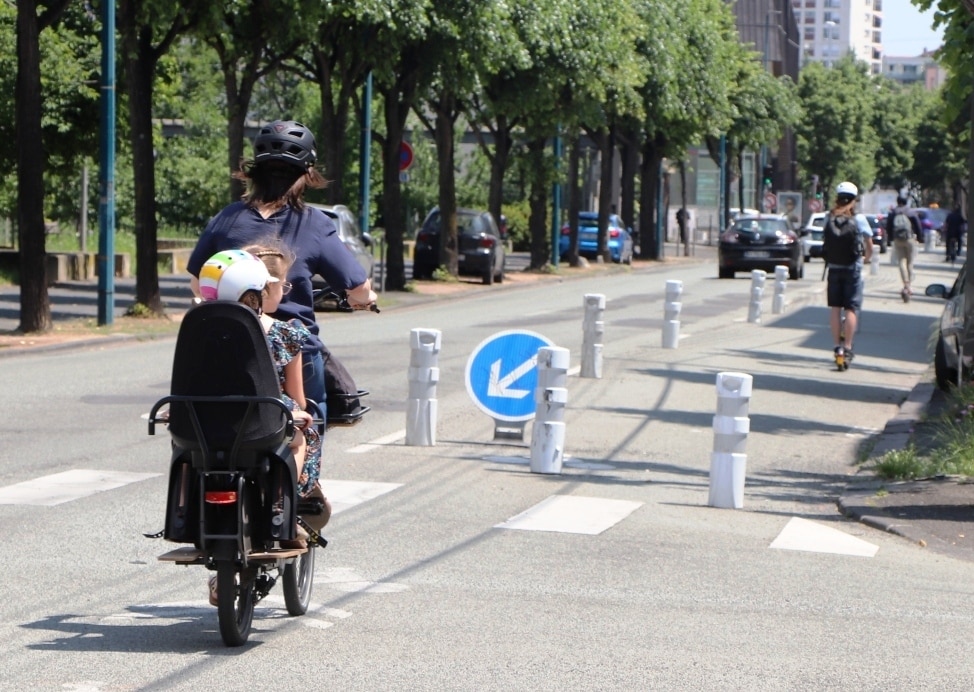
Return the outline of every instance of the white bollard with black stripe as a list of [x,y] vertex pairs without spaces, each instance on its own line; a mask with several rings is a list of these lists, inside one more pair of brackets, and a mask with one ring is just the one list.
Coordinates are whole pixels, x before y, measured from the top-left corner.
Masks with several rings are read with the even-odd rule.
[[570,362],[570,353],[568,349],[557,347],[543,347],[538,350],[537,365],[537,386],[535,394],[537,409],[532,431],[530,462],[530,471],[534,473],[553,474],[561,474],[564,453],[565,433],[564,411],[567,404],[567,373]]
[[437,406],[436,389],[440,374],[438,366],[438,356],[441,346],[441,331],[434,329],[418,329],[411,329],[410,336],[411,353],[408,374],[408,392],[405,442],[406,446],[436,446]]
[[716,414],[713,419],[714,443],[710,466],[709,505],[714,507],[739,509],[743,507],[746,465],[746,444],[749,427],[748,411],[753,379],[751,375],[733,372],[718,373],[716,382],[717,396]]
[[582,356],[581,360],[580,377],[601,379],[602,375],[604,327],[603,317],[606,301],[605,296],[601,294],[585,294],[583,301],[584,307]]
[[750,299],[748,315],[748,322],[753,323],[761,323],[761,304],[767,275],[765,271],[761,270],[752,270],[751,275],[751,280]]
[[665,286],[664,318],[662,332],[662,349],[676,349],[679,343],[680,333],[680,315],[682,307],[681,298],[683,286],[682,281],[676,280],[667,280]]
[[774,289],[774,294],[772,304],[772,314],[783,314],[786,304],[786,298],[785,296],[788,279],[788,268],[785,266],[776,266],[774,273],[775,278]]

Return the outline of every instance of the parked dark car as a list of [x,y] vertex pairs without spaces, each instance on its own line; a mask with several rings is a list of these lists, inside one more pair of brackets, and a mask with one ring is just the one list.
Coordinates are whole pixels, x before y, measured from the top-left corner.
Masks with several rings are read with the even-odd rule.
[[949,213],[947,209],[936,207],[919,207],[915,211],[923,231],[925,240],[927,233],[933,232],[934,244],[941,243],[943,226],[946,218]]
[[[934,359],[935,377],[938,388],[945,391],[957,384],[960,365],[961,342],[964,330],[964,289],[967,273],[963,267],[959,272],[951,288],[947,288],[944,284],[933,284],[926,286],[925,295],[944,298],[946,302],[940,321]],[[967,343],[963,350],[966,355],[974,355],[974,343]],[[969,379],[970,375],[969,367],[965,367],[963,373],[965,381]]]
[[[463,208],[457,210],[458,254],[458,274],[480,276],[485,285],[503,281],[506,261],[505,239],[490,212]],[[438,247],[441,228],[441,216],[438,208],[434,208],[427,216],[417,236],[414,250],[413,279],[429,279],[439,265]]]
[[[374,271],[374,259],[371,248],[374,242],[368,233],[360,233],[357,221],[354,215],[346,205],[335,205],[331,206],[309,203],[308,206],[318,209],[332,218],[336,224],[339,236],[347,248],[355,257],[365,270],[368,277],[373,279]],[[312,286],[316,296],[314,304],[315,309],[340,308],[340,301],[336,299],[324,278],[317,274],[312,277]]]
[[880,253],[886,253],[888,245],[888,241],[885,227],[886,223],[886,217],[882,214],[864,214],[864,215],[872,230],[874,247],[878,248]]
[[[619,216],[611,213],[608,218],[608,226],[606,236],[607,249],[613,262],[618,263],[631,264],[634,250],[634,244],[630,230],[624,227]],[[580,211],[578,222],[578,252],[580,256],[592,259],[596,258],[598,253],[598,212]],[[561,235],[559,241],[559,249],[560,257],[564,259],[568,254],[570,242],[570,225],[565,225],[561,230]]]
[[790,280],[802,279],[804,272],[804,256],[798,235],[791,229],[787,219],[779,215],[755,215],[738,218],[720,238],[718,249],[719,278],[734,278],[736,272],[758,269],[773,272],[775,267],[783,265],[788,267]]

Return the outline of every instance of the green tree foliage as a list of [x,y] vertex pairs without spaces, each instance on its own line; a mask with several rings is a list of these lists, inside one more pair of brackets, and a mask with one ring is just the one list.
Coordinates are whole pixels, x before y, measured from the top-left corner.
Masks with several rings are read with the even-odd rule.
[[862,190],[872,189],[876,176],[875,152],[878,146],[877,136],[873,127],[872,114],[875,107],[875,92],[865,64],[855,62],[852,57],[847,56],[836,63],[833,68],[826,68],[819,63],[809,63],[801,72],[798,91],[804,110],[804,116],[795,129],[797,139],[799,164],[808,175],[816,174],[820,177],[827,204],[836,184],[844,180],[852,181]]
[[878,147],[876,151],[876,184],[880,187],[900,190],[908,185],[911,170],[914,166],[914,153],[919,115],[924,99],[924,92],[918,87],[906,87],[885,79],[876,81],[876,105],[873,112],[873,127],[877,137]]

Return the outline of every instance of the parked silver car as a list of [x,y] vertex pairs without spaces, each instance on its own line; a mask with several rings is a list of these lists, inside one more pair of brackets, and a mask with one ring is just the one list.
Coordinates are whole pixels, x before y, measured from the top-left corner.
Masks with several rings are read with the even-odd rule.
[[[357,221],[354,215],[346,205],[325,205],[308,203],[308,206],[321,210],[335,221],[339,236],[346,247],[361,265],[369,278],[373,278],[375,261],[372,252],[373,241],[369,233],[360,233]],[[324,278],[316,274],[312,279],[312,286],[316,296],[314,306],[316,310],[332,307],[341,308],[340,300],[336,299]]]

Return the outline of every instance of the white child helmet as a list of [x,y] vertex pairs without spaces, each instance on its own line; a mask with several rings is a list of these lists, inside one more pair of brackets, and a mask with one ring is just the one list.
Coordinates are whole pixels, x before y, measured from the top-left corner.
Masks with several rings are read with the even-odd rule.
[[838,196],[845,195],[854,198],[858,196],[858,188],[851,182],[846,181],[838,184],[836,189],[836,193]]
[[267,283],[278,281],[271,277],[264,263],[252,254],[241,250],[227,250],[215,254],[203,264],[199,276],[200,295],[204,301],[217,300],[238,301],[249,290],[262,291]]

